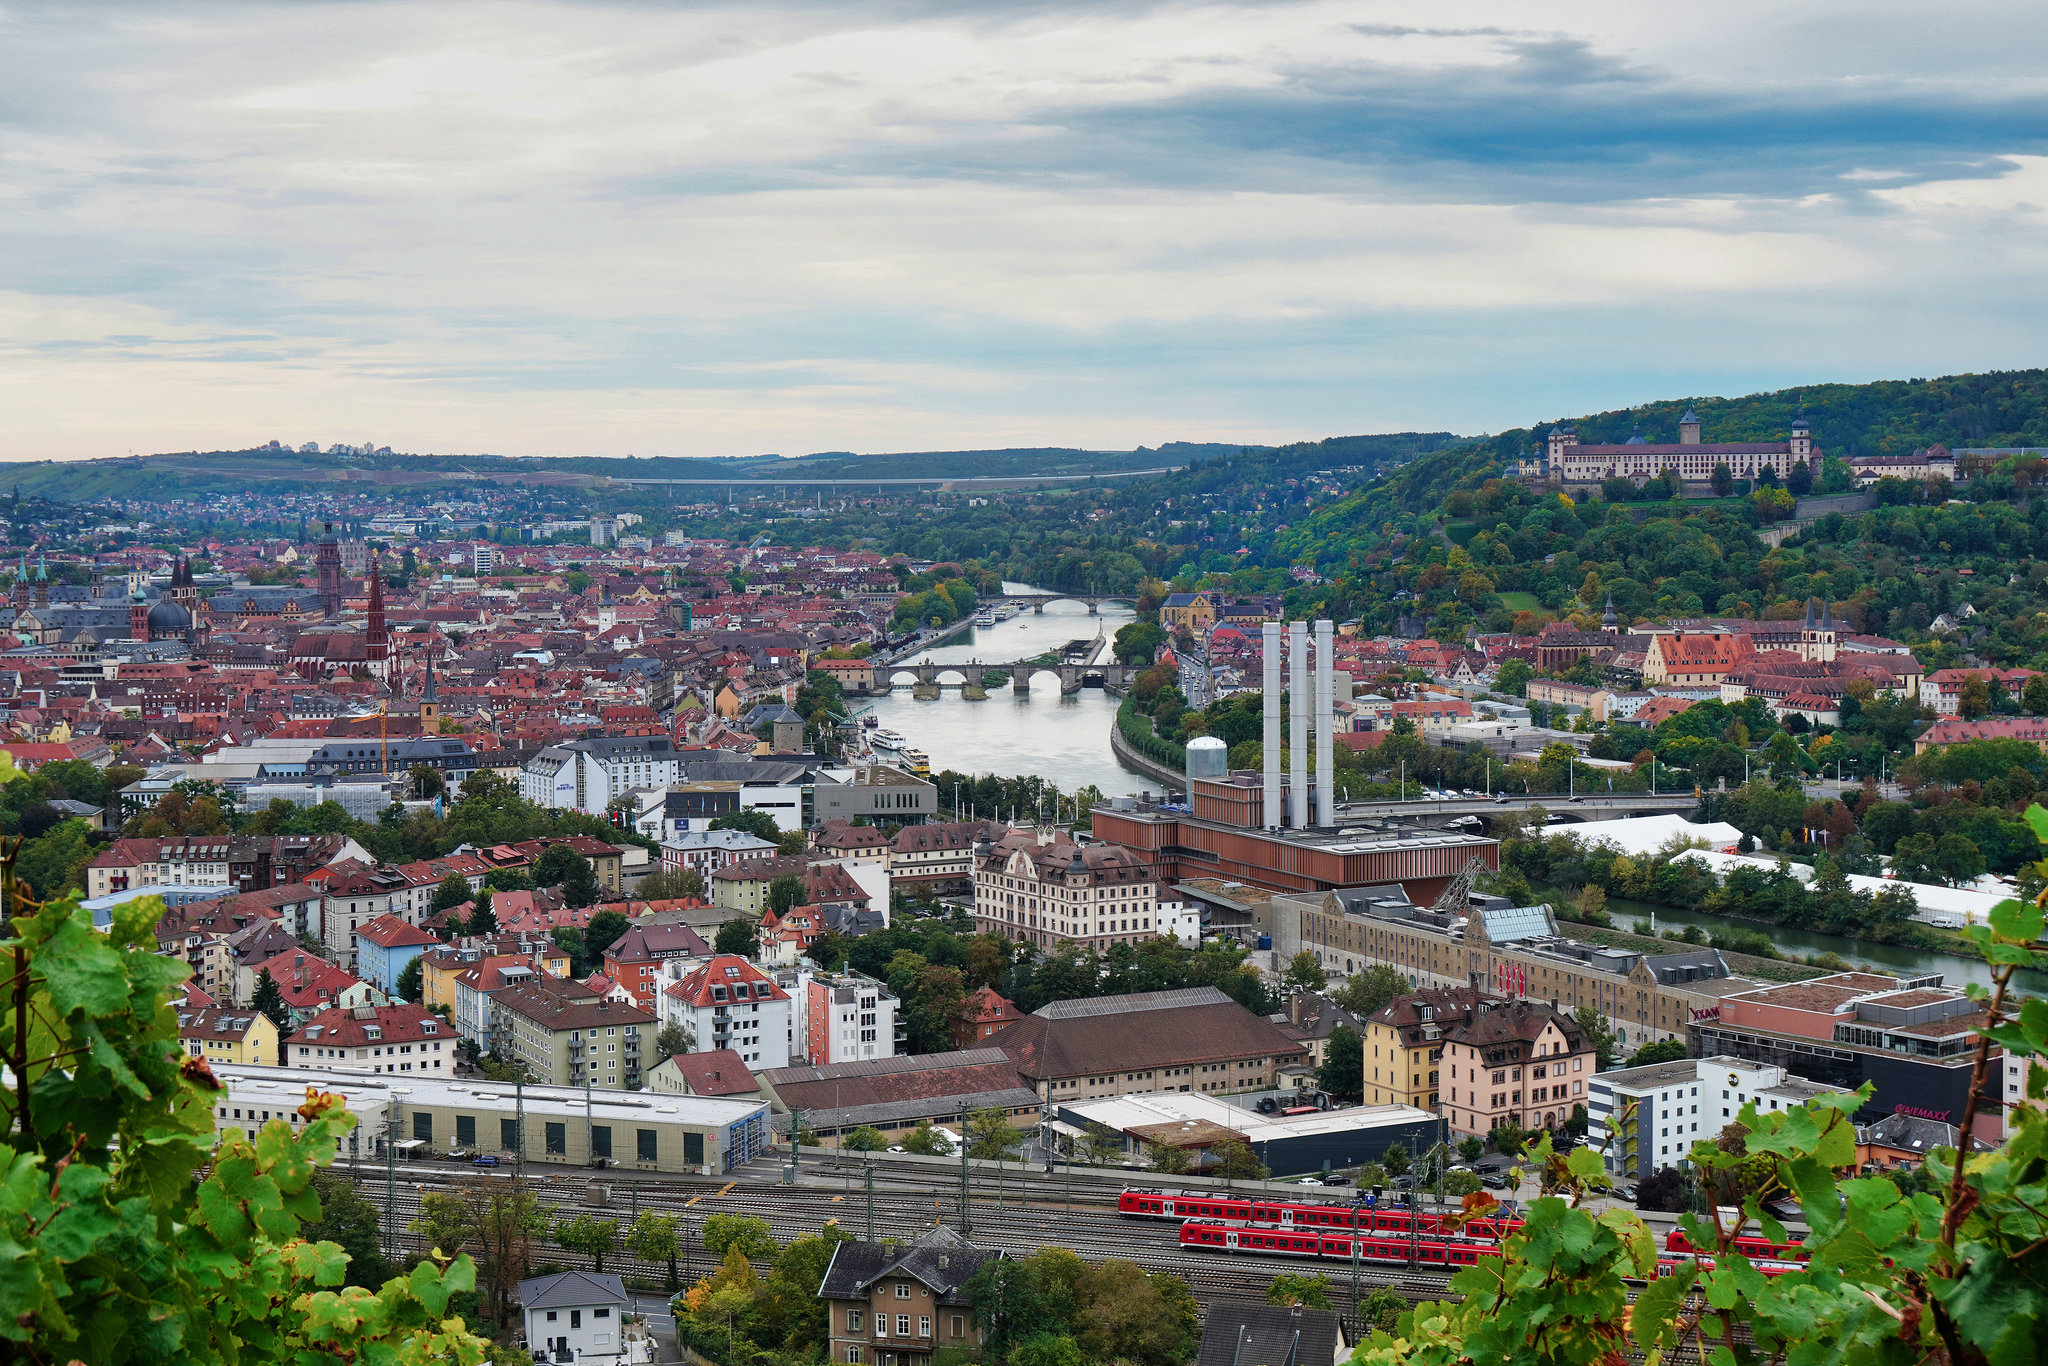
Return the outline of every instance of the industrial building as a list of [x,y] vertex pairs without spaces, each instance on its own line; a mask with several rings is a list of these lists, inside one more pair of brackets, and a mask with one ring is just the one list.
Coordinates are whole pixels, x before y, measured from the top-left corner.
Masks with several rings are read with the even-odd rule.
[[1203,1151],[1233,1139],[1243,1139],[1276,1178],[1323,1170],[1355,1167],[1378,1159],[1396,1142],[1415,1155],[1444,1139],[1439,1116],[1407,1105],[1362,1106],[1300,1114],[1263,1114],[1196,1091],[1129,1095],[1056,1103],[1048,1127],[1058,1140],[1071,1141],[1085,1134],[1119,1136],[1129,1156],[1141,1158],[1149,1144]]
[[296,1127],[306,1122],[296,1113],[310,1089],[341,1094],[359,1123],[340,1143],[339,1161],[382,1160],[391,1141],[407,1159],[487,1154],[532,1165],[591,1166],[602,1163],[638,1170],[708,1175],[725,1173],[765,1152],[769,1143],[768,1104],[757,1099],[735,1100],[659,1093],[500,1083],[417,1075],[363,1076],[280,1067],[228,1065],[213,1068],[224,1089],[215,1096],[215,1131],[238,1129],[252,1137],[268,1120],[283,1119]]

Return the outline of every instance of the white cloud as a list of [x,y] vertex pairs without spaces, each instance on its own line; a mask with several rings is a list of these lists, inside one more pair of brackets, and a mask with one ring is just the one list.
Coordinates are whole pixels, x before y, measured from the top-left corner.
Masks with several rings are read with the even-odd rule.
[[[1686,14],[1615,4],[1436,6],[1306,0],[1303,4],[1067,6],[220,5],[181,11],[33,6],[1,15],[0,176],[0,456],[17,459],[230,444],[312,430],[372,428],[410,449],[698,453],[1306,436],[1414,426],[1474,430],[1666,392],[2026,362],[2048,178],[2019,117],[2043,93],[2030,71],[1930,70],[1915,9],[1800,11],[1750,4]],[[2032,13],[1992,8],[2017,34],[2039,26]],[[1853,14],[1855,59],[1827,40]]]

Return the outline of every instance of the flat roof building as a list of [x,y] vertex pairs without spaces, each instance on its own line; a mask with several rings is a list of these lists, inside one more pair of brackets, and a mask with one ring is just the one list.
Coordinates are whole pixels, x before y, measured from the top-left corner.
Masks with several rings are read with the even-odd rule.
[[340,1143],[341,1160],[380,1158],[395,1119],[403,1150],[424,1155],[455,1150],[540,1165],[587,1166],[598,1159],[639,1170],[714,1175],[732,1170],[766,1151],[769,1140],[766,1103],[758,1101],[536,1085],[524,1086],[411,1074],[369,1076],[278,1067],[226,1065],[213,1068],[224,1087],[214,1098],[216,1132],[236,1127],[252,1137],[268,1121],[283,1120],[296,1128],[306,1122],[296,1114],[309,1087],[342,1095],[360,1122]]
[[1276,1177],[1297,1175],[1322,1169],[1354,1167],[1377,1159],[1398,1142],[1411,1153],[1422,1153],[1441,1138],[1438,1115],[1407,1105],[1365,1105],[1298,1115],[1264,1114],[1200,1093],[1136,1094],[1056,1104],[1056,1122],[1072,1131],[1120,1136],[1129,1154],[1140,1154],[1151,1144],[1204,1151],[1230,1139],[1243,1139]]

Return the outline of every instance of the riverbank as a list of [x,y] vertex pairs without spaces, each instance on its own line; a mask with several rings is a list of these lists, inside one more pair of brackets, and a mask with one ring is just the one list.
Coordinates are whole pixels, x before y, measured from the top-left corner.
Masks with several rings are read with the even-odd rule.
[[[1124,735],[1124,718],[1126,714],[1136,715],[1127,700],[1120,705],[1117,718],[1110,731],[1112,752],[1123,766],[1137,771],[1160,782],[1162,786],[1178,790],[1186,790],[1187,783],[1184,770],[1178,771],[1139,752]],[[1142,717],[1137,717],[1139,724],[1150,724]]]

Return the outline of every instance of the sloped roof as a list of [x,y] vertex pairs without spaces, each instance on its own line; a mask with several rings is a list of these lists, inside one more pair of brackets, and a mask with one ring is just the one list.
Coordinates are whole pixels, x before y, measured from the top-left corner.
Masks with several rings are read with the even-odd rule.
[[569,1271],[550,1276],[521,1281],[519,1289],[519,1302],[527,1309],[616,1305],[626,1305],[630,1300],[618,1275]]
[[990,1040],[1010,1056],[1020,1073],[1031,1079],[1100,1074],[1269,1056],[1301,1057],[1309,1050],[1214,987],[1055,1002],[1001,1031]]
[[887,1276],[910,1276],[930,1288],[939,1304],[963,1305],[968,1302],[961,1289],[987,1262],[1005,1257],[1004,1253],[977,1248],[949,1227],[941,1224],[907,1246],[895,1247],[855,1240],[838,1244],[817,1292],[819,1299],[866,1299],[873,1284]]
[[1297,1306],[1279,1306],[1252,1301],[1212,1300],[1203,1319],[1203,1334],[1195,1366],[1324,1366],[1336,1360],[1342,1343],[1339,1316],[1334,1312]]

